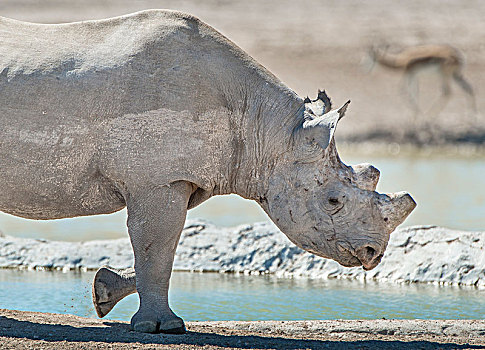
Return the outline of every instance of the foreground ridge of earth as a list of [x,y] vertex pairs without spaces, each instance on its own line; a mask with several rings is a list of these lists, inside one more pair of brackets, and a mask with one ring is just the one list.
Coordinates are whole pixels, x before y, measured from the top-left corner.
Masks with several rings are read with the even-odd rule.
[[[444,284],[467,285],[481,287],[485,287],[485,232],[458,231],[434,226],[417,226],[399,229],[391,235],[388,247],[380,265],[370,271],[365,271],[360,267],[346,268],[331,260],[321,258],[305,252],[294,245],[271,223],[260,223],[229,228],[218,227],[200,220],[190,220],[186,223],[176,254],[174,269],[181,271],[228,272],[255,274],[272,273],[278,276],[320,278],[340,278],[400,282],[418,282]],[[133,265],[133,256],[128,239],[105,240],[82,242],[61,242],[3,236],[0,240],[0,268],[63,269],[97,269],[104,264],[117,268],[125,268]]]
[[62,349],[171,349],[175,347],[179,349],[264,349],[465,349],[483,349],[485,345],[485,320],[400,320],[304,321],[249,321],[187,322],[188,333],[183,335],[142,334],[130,331],[128,322],[99,320],[70,315],[4,310],[0,310],[0,343],[3,349],[51,348]]
[[280,349],[464,349],[485,349],[485,320],[354,320],[314,321],[247,321],[187,322],[188,334],[181,335],[144,334],[130,331],[129,323],[121,321],[106,321],[70,315],[17,311],[0,309],[0,343],[2,349],[29,349],[33,348],[80,349],[201,349]]

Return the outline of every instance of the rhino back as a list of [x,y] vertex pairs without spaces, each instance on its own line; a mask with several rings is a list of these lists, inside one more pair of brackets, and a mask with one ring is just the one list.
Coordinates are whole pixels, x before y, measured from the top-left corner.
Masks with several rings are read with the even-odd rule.
[[247,89],[247,81],[258,84],[279,82],[238,48],[210,27],[191,16],[171,11],[147,11],[106,20],[56,25],[31,24],[0,18],[0,166],[6,186],[0,199],[0,210],[22,216],[42,219],[112,212],[125,206],[116,184],[143,177],[163,184],[178,180],[186,180],[208,190],[214,186],[214,174],[220,172],[221,160],[232,156],[231,133],[242,127],[234,112],[240,99],[230,100],[230,92]]

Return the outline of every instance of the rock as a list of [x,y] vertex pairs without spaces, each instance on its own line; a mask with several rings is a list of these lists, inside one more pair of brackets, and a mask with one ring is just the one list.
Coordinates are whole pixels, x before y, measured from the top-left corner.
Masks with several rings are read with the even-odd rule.
[[53,269],[65,270],[68,269],[96,269],[103,265],[107,264],[115,266],[126,267],[132,266],[133,262],[133,256],[129,239],[106,240],[83,242],[72,242],[50,241],[42,239],[34,239],[18,238],[10,236],[0,237],[0,267],[8,268],[21,267],[19,268]]
[[[174,265],[174,270],[191,271],[253,273],[259,274],[272,273],[281,276],[317,278],[341,278],[401,282],[419,282],[445,284],[485,286],[485,232],[471,232],[454,230],[433,226],[417,226],[399,229],[392,234],[386,253],[380,265],[370,271],[365,271],[361,268],[345,268],[334,261],[318,257],[303,251],[294,245],[271,223],[259,223],[231,228],[220,228],[200,220],[188,220],[178,247]],[[96,269],[104,264],[119,268],[133,266],[133,256],[129,239],[80,242],[50,242],[45,240],[17,238],[9,236],[0,237],[0,267],[50,269]]]

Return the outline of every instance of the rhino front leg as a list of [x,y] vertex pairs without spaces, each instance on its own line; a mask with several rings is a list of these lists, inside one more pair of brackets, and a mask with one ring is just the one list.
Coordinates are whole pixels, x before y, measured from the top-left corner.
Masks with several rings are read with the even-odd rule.
[[131,320],[131,326],[133,330],[147,333],[185,333],[185,326],[183,320],[174,314],[168,304],[168,290],[175,251],[185,222],[188,200],[193,191],[193,185],[181,181],[165,186],[150,186],[130,192],[127,199],[128,221],[127,220],[128,230],[134,252],[136,277],[136,287],[140,300],[140,307]]
[[136,292],[136,276],[134,268],[120,269],[115,269],[108,266],[103,266],[97,271],[93,281],[92,290],[93,303],[98,316],[103,317],[107,315],[120,300],[127,296]]

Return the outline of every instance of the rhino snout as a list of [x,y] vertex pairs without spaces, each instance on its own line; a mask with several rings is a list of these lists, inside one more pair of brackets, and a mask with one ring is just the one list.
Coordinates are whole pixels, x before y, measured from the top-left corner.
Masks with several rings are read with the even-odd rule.
[[379,247],[375,247],[370,245],[365,245],[355,250],[355,256],[360,262],[365,270],[370,270],[376,267],[380,262],[383,256],[384,250]]
[[376,189],[380,176],[380,171],[372,165],[367,163],[359,164],[351,167],[354,175],[354,182],[356,186],[362,189],[367,190],[373,191]]

